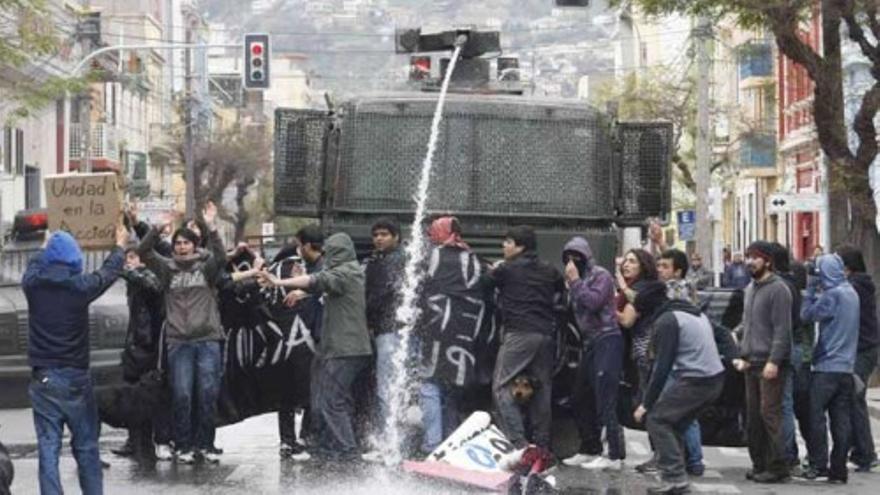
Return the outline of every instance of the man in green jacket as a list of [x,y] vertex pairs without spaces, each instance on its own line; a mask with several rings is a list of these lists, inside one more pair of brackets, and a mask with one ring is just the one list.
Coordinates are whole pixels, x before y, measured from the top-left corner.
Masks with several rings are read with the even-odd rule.
[[[357,442],[353,424],[354,409],[353,386],[356,380],[370,365],[372,349],[366,322],[365,297],[365,274],[357,261],[353,242],[347,234],[340,233],[330,236],[325,243],[324,269],[320,272],[281,280],[265,271],[260,274],[261,283],[265,285],[282,286],[323,295],[325,303],[322,321],[322,334],[312,366],[311,377],[313,424],[317,445],[313,453],[318,460],[347,461],[359,459]],[[308,293],[300,292],[298,297],[305,297]]]

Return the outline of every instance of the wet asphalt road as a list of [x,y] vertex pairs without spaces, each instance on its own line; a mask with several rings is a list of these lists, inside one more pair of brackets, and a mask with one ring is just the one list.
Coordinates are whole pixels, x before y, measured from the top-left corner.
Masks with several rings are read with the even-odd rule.
[[[124,441],[124,432],[107,431],[102,438],[102,457],[112,465],[105,472],[105,493],[109,495],[150,494],[280,494],[284,493],[353,495],[360,494],[396,495],[411,494],[425,495],[476,492],[462,488],[413,477],[400,472],[376,466],[322,466],[281,461],[277,452],[278,441],[275,415],[269,414],[218,430],[217,444],[226,450],[219,465],[176,466],[169,463],[159,463],[153,468],[145,469],[130,461],[113,456],[109,450]],[[832,487],[820,482],[795,481],[785,485],[756,485],[743,479],[750,460],[745,449],[705,447],[706,476],[692,480],[692,493],[743,494],[784,494],[801,495],[825,493],[856,494],[875,494],[880,486],[880,469],[870,474],[850,473],[849,485]],[[634,472],[632,467],[649,457],[647,436],[641,432],[627,431],[628,456],[626,469],[620,473],[591,473],[578,468],[562,467],[555,471],[558,487],[565,493],[592,494],[642,494],[653,479]],[[38,494],[36,453],[32,450],[19,451],[14,456],[16,475],[12,493],[16,495]],[[68,493],[79,493],[75,464],[68,448],[61,459],[62,481]],[[880,437],[880,423],[874,421],[875,437]]]

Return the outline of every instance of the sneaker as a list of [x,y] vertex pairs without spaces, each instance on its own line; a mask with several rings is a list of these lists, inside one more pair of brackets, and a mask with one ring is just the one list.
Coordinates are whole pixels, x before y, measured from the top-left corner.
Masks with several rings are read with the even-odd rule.
[[306,449],[302,445],[296,444],[293,448],[293,453],[289,457],[289,459],[295,462],[305,462],[309,461],[312,457]]
[[824,479],[829,477],[829,473],[827,470],[814,468],[815,467],[810,467],[805,470],[803,474],[803,478],[810,480]]
[[705,470],[705,465],[701,463],[701,464],[694,465],[686,467],[686,471],[690,476],[699,477],[703,477]]
[[755,476],[761,473],[756,473],[754,469],[750,469],[746,471],[745,478],[750,481],[754,481]]
[[580,453],[576,454],[563,460],[563,464],[570,466],[579,466],[582,464],[588,463],[594,460],[596,456]]
[[790,475],[794,478],[804,478],[807,470],[799,464],[790,468]]
[[584,469],[591,470],[618,471],[621,471],[623,467],[623,460],[612,460],[605,457],[598,457],[590,462],[579,465]]
[[763,473],[758,473],[753,476],[753,481],[757,483],[770,484],[775,484],[786,483],[791,480],[789,475],[776,474],[768,472],[761,472]]
[[294,453],[294,448],[290,445],[285,443],[281,443],[279,450],[279,454],[282,459],[287,459],[291,457]]
[[223,449],[219,448],[214,445],[210,446],[205,452],[210,453],[214,455],[221,455],[224,453]]
[[157,460],[162,461],[171,461],[174,457],[174,453],[170,446],[166,444],[158,444],[155,448],[155,455]]
[[115,449],[111,449],[111,453],[117,456],[122,457],[130,457],[134,455],[134,450],[130,438],[120,447]]
[[179,464],[190,465],[195,464],[195,454],[191,451],[177,451],[175,454],[175,462]]
[[659,472],[659,468],[656,459],[651,459],[636,466],[635,469],[638,473],[645,474],[655,473]]
[[361,459],[366,462],[371,463],[379,464],[384,462],[385,455],[381,451],[377,450],[373,450],[366,453],[362,454]]
[[662,482],[658,485],[651,486],[647,488],[647,493],[651,495],[676,495],[688,493],[690,490],[690,484],[687,482],[676,483],[666,482]]
[[198,452],[199,456],[205,463],[210,464],[218,464],[220,461],[220,456],[211,449],[206,449]]
[[839,478],[829,477],[827,481],[829,484],[842,485],[847,484],[847,480],[842,478]]

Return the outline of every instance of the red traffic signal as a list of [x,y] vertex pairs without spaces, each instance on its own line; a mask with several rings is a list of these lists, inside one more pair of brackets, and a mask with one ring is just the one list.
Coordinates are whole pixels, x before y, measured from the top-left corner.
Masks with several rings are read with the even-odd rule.
[[265,34],[246,34],[244,38],[245,55],[244,72],[244,87],[247,89],[268,89],[270,73],[269,70],[269,36]]
[[419,81],[429,79],[431,75],[431,58],[428,56],[414,56],[410,58],[410,70],[409,79],[412,81]]

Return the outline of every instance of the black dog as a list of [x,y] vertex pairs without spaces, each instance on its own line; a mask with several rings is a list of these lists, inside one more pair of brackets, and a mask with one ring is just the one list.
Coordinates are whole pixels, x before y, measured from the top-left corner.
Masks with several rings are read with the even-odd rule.
[[113,427],[120,428],[138,428],[151,424],[155,416],[162,408],[170,408],[170,398],[162,372],[156,370],[145,373],[137,383],[126,383],[96,387],[95,392],[99,415],[101,421]]
[[4,445],[0,442],[0,495],[10,495],[10,489],[14,476],[14,468],[8,451]]

